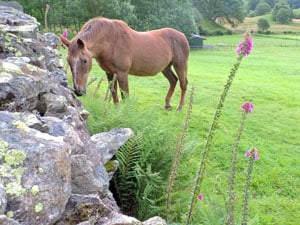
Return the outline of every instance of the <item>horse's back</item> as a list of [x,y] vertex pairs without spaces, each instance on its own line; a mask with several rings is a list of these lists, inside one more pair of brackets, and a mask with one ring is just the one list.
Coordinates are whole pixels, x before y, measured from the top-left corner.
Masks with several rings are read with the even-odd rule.
[[140,32],[134,31],[133,37],[133,56],[132,58],[133,62],[132,67],[130,73],[136,75],[154,75],[162,71],[169,65],[173,63],[176,64],[180,64],[186,66],[189,53],[189,47],[188,42],[184,34],[174,29],[170,28],[161,28],[163,29],[154,30],[146,32]]
[[174,63],[178,61],[181,61],[178,63],[183,63],[184,60],[186,62],[188,58],[190,50],[188,41],[185,35],[179,31],[171,28],[163,28],[159,30],[165,38],[169,41],[170,47],[172,49],[173,57],[173,61],[175,61]]

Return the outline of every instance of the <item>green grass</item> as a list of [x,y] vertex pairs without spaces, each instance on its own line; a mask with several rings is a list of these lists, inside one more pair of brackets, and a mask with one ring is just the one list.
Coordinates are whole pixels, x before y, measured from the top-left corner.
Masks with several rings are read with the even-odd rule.
[[[254,47],[250,55],[243,60],[226,100],[214,140],[214,146],[210,155],[203,185],[204,200],[198,203],[195,224],[222,224],[226,214],[225,202],[227,187],[227,182],[234,139],[238,128],[241,115],[240,109],[242,102],[251,100],[255,107],[253,113],[248,115],[240,144],[236,176],[237,204],[237,221],[241,220],[241,208],[247,161],[243,155],[250,147],[255,146],[259,149],[260,159],[255,162],[251,188],[250,213],[252,224],[281,225],[293,225],[299,223],[300,213],[300,199],[299,195],[300,187],[300,167],[298,158],[300,151],[300,74],[299,54],[300,50],[299,37],[291,35],[287,36],[279,35],[265,36],[253,35]],[[123,102],[117,107],[110,103],[103,101],[107,87],[107,82],[103,82],[95,99],[91,95],[96,87],[96,82],[89,86],[87,96],[81,98],[85,107],[91,114],[88,123],[91,133],[95,133],[105,131],[114,127],[131,127],[138,135],[143,135],[145,160],[153,164],[151,170],[155,172],[159,172],[166,182],[172,155],[176,147],[176,142],[184,124],[187,106],[180,112],[174,111],[180,99],[180,90],[178,86],[171,102],[174,109],[170,111],[164,111],[164,99],[168,86],[168,81],[159,73],[156,77],[144,78],[129,76],[130,98]],[[172,214],[175,223],[184,221],[190,202],[196,174],[210,124],[220,95],[230,70],[235,60],[235,47],[243,39],[238,35],[231,36],[209,37],[204,43],[211,45],[224,44],[224,46],[212,49],[191,51],[188,72],[189,86],[195,86],[193,111],[183,156],[174,188]],[[94,63],[90,76],[104,77],[103,71]],[[162,186],[157,192],[158,197],[166,188]],[[149,211],[145,218],[159,211]],[[163,201],[156,203],[163,205]]]

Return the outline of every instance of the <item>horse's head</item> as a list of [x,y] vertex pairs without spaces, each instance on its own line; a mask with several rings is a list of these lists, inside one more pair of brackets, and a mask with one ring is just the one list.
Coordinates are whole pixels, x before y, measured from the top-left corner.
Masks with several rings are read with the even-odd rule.
[[72,72],[74,90],[77,96],[80,96],[86,93],[86,85],[88,74],[90,71],[92,67],[92,54],[88,49],[86,45],[83,40],[79,38],[75,38],[71,41],[68,40],[62,36],[60,36],[60,37],[62,44],[68,48],[68,53],[67,60]]

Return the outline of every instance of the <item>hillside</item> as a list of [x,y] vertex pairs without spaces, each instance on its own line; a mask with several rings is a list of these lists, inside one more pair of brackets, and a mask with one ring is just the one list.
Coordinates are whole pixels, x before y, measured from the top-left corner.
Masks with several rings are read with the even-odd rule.
[[300,19],[293,19],[293,21],[289,24],[278,24],[273,21],[272,21],[270,13],[269,15],[266,15],[254,17],[251,18],[247,17],[245,18],[244,23],[240,24],[239,26],[234,28],[230,27],[230,25],[226,24],[224,25],[225,27],[234,31],[245,31],[246,29],[250,29],[253,31],[257,32],[258,30],[257,23],[260,18],[264,18],[268,20],[270,24],[270,31],[275,33],[292,32],[296,32],[296,33],[300,32]]

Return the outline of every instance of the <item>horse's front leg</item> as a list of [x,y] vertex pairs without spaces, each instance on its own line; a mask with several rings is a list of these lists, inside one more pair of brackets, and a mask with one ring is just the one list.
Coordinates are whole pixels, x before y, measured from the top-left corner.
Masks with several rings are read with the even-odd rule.
[[109,87],[111,94],[113,98],[114,104],[118,104],[119,102],[117,91],[117,81],[116,74],[110,73],[106,73],[109,83]]
[[128,73],[126,72],[118,72],[117,74],[117,78],[119,85],[121,93],[122,99],[124,99],[124,98],[129,96],[129,92],[128,77]]

